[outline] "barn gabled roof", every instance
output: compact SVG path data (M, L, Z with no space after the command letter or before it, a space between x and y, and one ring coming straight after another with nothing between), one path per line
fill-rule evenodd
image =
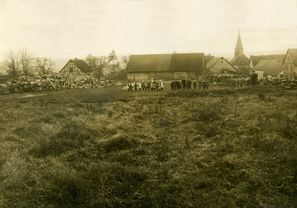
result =
M206 69L209 69L213 66L218 62L220 58L218 57L213 57L213 58L209 60L206 64Z
M234 72L237 71L235 67L226 59L223 57L214 57L211 61L207 62L210 64L207 66L207 70L208 68L209 70L216 65L219 61L223 60L228 64L230 65Z
M92 70L90 66L83 60L79 59L71 59L73 60L69 60L76 65L82 72L91 72Z
M288 49L286 54L283 60L283 63L285 61L286 57L288 54L289 52L290 54L294 65L297 66L297 48L290 48L292 49Z
M195 72L200 69L204 68L204 54L202 53L175 53L177 54L173 54L172 57L169 71L178 72Z
M130 72L158 72L167 71L169 70L172 54L147 54L145 55L131 55L127 66L127 71Z
M158 54L136 55L131 55L129 62L127 66L127 71L130 72L140 73L143 72L196 72L204 68L204 53L175 53L173 54Z
M250 61L252 61L254 66L255 66L262 60L273 60L280 61L282 62L285 56L285 54L276 54L272 55L268 55L254 56L250 56Z
M255 69L260 71L264 71L265 74L273 76L276 76L281 72L282 62L277 60L262 60L256 65Z
M205 64L206 64L214 58L215 56L210 55L206 55L204 56Z
M67 64L71 62L72 63L81 70L81 72L87 73L88 72L92 72L92 70L90 66L83 60L79 59L70 59L65 65L62 69L61 71L63 71L63 70Z

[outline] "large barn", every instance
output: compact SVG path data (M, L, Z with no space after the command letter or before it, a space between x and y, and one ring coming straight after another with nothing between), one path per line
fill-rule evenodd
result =
M159 54L137 55L131 55L127 66L128 80L139 80L162 79L166 80L181 79L189 79L194 78L201 74L205 68L204 53L174 53L172 54Z

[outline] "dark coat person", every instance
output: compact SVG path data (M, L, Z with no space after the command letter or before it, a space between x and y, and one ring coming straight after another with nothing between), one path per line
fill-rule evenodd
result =
M184 80L181 81L182 87L185 91L186 87L186 80L182 79Z
M193 88L196 89L197 87L197 81L195 79L193 82Z
M176 81L171 81L170 84L171 90L176 90Z
M254 70L251 76L251 85L254 86L257 84L258 75L257 74Z
M187 89L191 89L192 88L192 84L191 80L187 80L186 83Z

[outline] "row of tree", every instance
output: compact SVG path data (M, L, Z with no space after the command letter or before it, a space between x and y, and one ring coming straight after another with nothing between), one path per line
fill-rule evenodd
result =
M24 77L30 76L35 74L42 75L48 74L53 72L54 65L55 65L54 61L49 58L37 58L33 57L29 51L25 49L21 49L17 51L12 50L7 53L5 57L4 65L7 70L9 77L14 79L20 76L26 76ZM120 59L116 54L114 50L107 56L95 56L90 54L84 59L91 68L93 72L93 76L100 79L104 74L104 70L108 72L108 77L112 79L125 79L126 73L124 67L121 67L121 65L126 65L128 61L128 57L123 57Z
M13 78L17 78L17 77L22 75L27 76L29 76L33 74L39 74L41 75L50 73L53 69L54 63L51 59L47 58L35 58L25 49L21 49L17 51L10 50L7 54L4 61L4 65L7 69L8 75Z

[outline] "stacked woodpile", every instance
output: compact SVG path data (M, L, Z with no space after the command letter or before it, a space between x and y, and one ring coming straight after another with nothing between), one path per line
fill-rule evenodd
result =
M292 80L290 81L283 81L283 85L282 85L284 89L297 89L297 80Z
M64 77L63 75L55 74L51 74L49 75L26 77L23 76L15 80L10 81L6 83L8 89L10 93L27 92L35 92L48 91L62 89L85 88L98 88L107 86L114 85L112 81L101 81L91 76L79 76L74 78Z

